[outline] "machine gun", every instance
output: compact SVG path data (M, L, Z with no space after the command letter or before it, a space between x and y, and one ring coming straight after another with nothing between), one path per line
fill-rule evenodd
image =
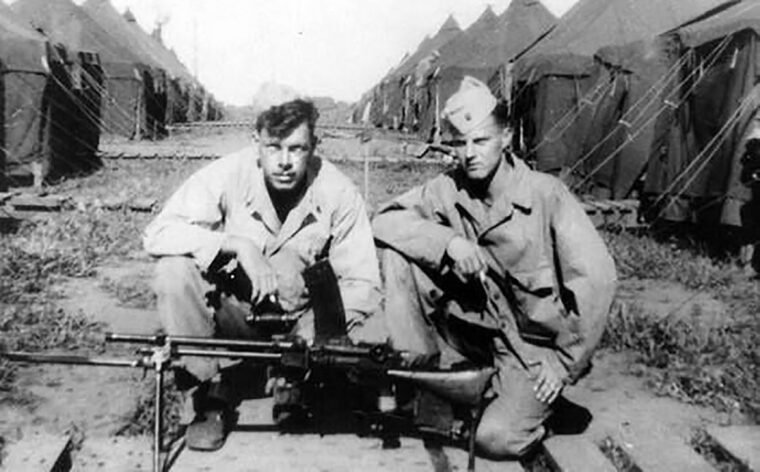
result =
M482 408L484 394L495 371L492 367L461 370L408 369L408 353L395 350L385 343L353 343L345 334L345 317L337 286L337 279L326 259L305 270L304 276L312 301L315 317L315 338L312 345L297 337L275 337L269 340L250 340L209 338L182 336L107 333L104 340L108 343L130 343L139 345L135 358L112 358L31 353L0 350L0 357L21 362L140 368L154 371L154 407L153 472L165 471L167 462L163 448L164 377L169 369L182 367L182 357L193 356L236 359L295 372L303 379L305 386L313 389L328 378L335 378L336 373L346 382L369 391L374 398L379 398L383 392L391 392L396 384L406 383L446 401L467 408L470 414L467 438L469 454L468 470L474 470L475 430ZM379 429L382 434L382 419L393 414L392 408L383 408L377 403L369 408L374 418L380 418Z

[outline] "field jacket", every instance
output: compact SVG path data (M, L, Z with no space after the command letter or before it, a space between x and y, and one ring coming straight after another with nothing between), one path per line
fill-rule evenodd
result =
M508 192L488 206L468 192L464 175L457 169L440 175L428 182L405 193L381 209L373 221L373 229L377 243L394 249L427 271L440 274L444 269L445 251L451 239L457 235L479 244L488 259L487 278L482 284L483 302L477 309L472 304L443 302L450 314L504 334L515 353L527 367L545 360L558 368L568 382L574 382L588 369L590 357L602 335L616 284L614 264L602 239L578 202L562 182L552 176L530 170L521 160L515 159L508 176Z
M378 310L380 301L378 262L364 201L353 183L332 164L314 156L307 171L308 188L302 199L281 225L265 185L263 174L257 163L257 151L250 147L224 157L197 171L173 195L160 213L144 232L144 245L148 253L154 256L182 255L192 257L201 270L206 270L218 254L226 233L252 239L270 260L279 276L286 266L298 266L298 272L315 262L316 258L326 250L338 280L349 323L365 318ZM291 300L308 300L303 282L288 284L299 292L290 296ZM302 307L292 306L293 311ZM287 279L293 281L292 273Z

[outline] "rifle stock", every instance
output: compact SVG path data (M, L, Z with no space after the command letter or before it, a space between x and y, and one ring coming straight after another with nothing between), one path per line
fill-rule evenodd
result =
M482 400L491 378L496 373L496 368L488 367L468 370L436 371L428 371L393 369L386 371L389 377L408 380L413 384L437 394L443 398L454 403L469 406L478 406Z

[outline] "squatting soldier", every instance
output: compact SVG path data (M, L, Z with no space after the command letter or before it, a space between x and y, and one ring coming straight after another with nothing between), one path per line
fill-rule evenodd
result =
M521 456L545 436L544 422L565 385L573 383L589 369L590 358L602 334L616 284L615 268L606 246L578 202L558 178L532 170L508 151L509 133L506 105L499 103L482 82L466 76L458 92L447 101L444 113L459 166L404 194L385 206L373 220L374 237L383 250L381 260L386 292L385 315L393 347L418 353L421 359L433 359L443 366L465 360L490 363L499 369L490 386L496 397L487 405L477 430L476 442L482 454L499 458Z
M321 255L327 255L337 276L346 314L350 338L375 341L364 322L379 309L380 296L378 264L364 201L351 181L331 164L315 155L317 110L311 102L298 98L268 109L256 119L253 146L219 159L192 175L169 200L163 210L145 231L144 244L150 254L158 257L155 285L160 319L167 334L227 338L257 338L264 335L245 320L253 313L273 310L299 318L291 333L309 340L313 337L313 316L301 273ZM234 369L220 369L218 363L205 358L187 358L186 363L187 378L181 387L197 386L193 397L197 416L186 431L186 445L195 450L215 450L223 445L238 398ZM214 282L220 269L233 261L251 282L251 299L241 301L220 291Z

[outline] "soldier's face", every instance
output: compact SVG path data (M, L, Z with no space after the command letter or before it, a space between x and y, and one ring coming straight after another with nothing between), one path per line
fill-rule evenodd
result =
M309 162L313 154L314 142L313 138L306 123L302 123L288 135L282 139L269 135L266 130L262 130L258 139L260 165L266 182L270 190L287 193L301 188L305 181Z
M454 130L450 144L454 149L460 166L470 180L477 181L483 181L492 177L503 160L503 152L507 131L498 125L493 117L489 115L480 125L466 134L462 134Z

